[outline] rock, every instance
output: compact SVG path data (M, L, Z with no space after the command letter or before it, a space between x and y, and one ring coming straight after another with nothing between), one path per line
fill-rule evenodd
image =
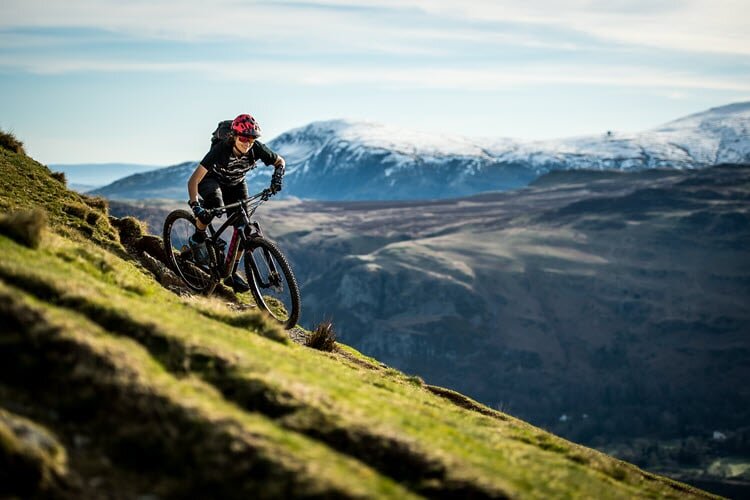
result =
M155 275L157 279L162 286L178 293L189 293L190 291L181 279L170 269L162 262L158 260L148 253L144 252L138 256L139 260L144 266L148 270Z

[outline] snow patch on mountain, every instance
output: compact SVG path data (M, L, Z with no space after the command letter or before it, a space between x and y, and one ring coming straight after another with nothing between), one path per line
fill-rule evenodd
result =
M293 171L296 164L306 172L310 167L309 160L328 146L328 154L345 154L354 161L379 150L387 155L390 161L384 168L385 175L390 176L400 168L415 162L427 164L444 161L448 158L458 158L524 164L540 173L556 168L635 169L660 167L697 168L724 162L742 163L750 161L750 103L737 103L698 113L641 133L624 133L609 131L601 134L542 141L526 141L507 138L495 139L475 139L459 136L414 131L376 123L339 120L316 122L283 134L270 144L289 160ZM467 162L468 168L476 167L476 162Z
M315 122L301 128L292 130L275 139L273 143L284 149L293 148L303 139L307 144L307 153L312 153L315 146L319 147L332 141L339 143L343 149L347 143L357 144L365 148L380 149L407 156L443 156L447 155L470 156L482 154L482 146L474 140L458 136L417 131L366 121L361 122L346 120L330 120L332 121Z
M725 162L742 163L750 161L750 103L739 103L712 109L670 122L660 127L640 133L628 133L608 132L600 135L577 137L549 141L521 142L509 150L506 142L488 148L499 157L509 161L523 161L538 167L555 164L562 164L569 168L617 168L621 169L662 167L685 168L698 168Z

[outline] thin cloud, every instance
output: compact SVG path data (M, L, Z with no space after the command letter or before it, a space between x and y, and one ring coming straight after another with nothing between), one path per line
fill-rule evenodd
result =
M472 90L492 90L516 88L527 86L564 85L584 85L665 89L671 97L682 96L686 90L697 89L750 92L750 82L744 80L654 69L634 66L588 67L545 64L474 69L444 67L429 67L396 69L386 66L366 66L336 65L316 63L293 63L266 61L262 63L265 71L258 73L253 65L238 65L232 61L155 62L149 61L117 61L97 59L63 59L48 57L27 58L21 61L8 57L0 57L0 68L20 69L27 72L44 75L94 72L99 73L181 73L211 76L216 79L242 82L275 81L282 80L308 86L335 86L348 85L390 88L416 89L420 88Z
M328 68L319 72L304 73L299 76L301 82L313 85L332 85L372 83L393 88L421 88L479 90L484 91L515 88L527 86L564 85L684 89L695 89L741 91L750 91L750 82L681 73L660 72L647 68L633 67L583 68L576 66L563 67L546 65L534 67L466 70L468 69L431 68L403 70L365 68L354 70L347 68Z
M460 18L477 20L548 25L574 29L601 39L625 44L695 52L714 52L745 55L750 54L750 11L745 0L665 0L649 2L636 1L570 0L544 0L531 2L521 1L497 2L490 0L477 0L459 3L437 0L427 2L418 0L405 0L405 4L410 4L437 15L452 15Z
M450 0L405 0L396 2L388 0L362 0L358 5L397 9L417 9L435 16L449 18L460 24L462 20L548 26L575 30L603 40L624 44L674 50L745 55L750 54L750 11L746 0L653 0L649 1L629 0L536 0L532 2L517 0L498 2L494 0L473 0L461 2ZM324 0L324 4L341 6L350 5L350 1Z
M463 2L443 0L365 0L356 2L329 0L261 3L255 2L176 0L149 1L79 0L67 2L48 2L40 0L4 0L0 9L0 27L37 26L88 27L159 39L193 40L208 39L267 39L281 43L294 38L316 45L344 44L364 50L375 50L380 46L400 46L387 42L414 38L413 33L430 29L430 23L451 22L451 29L433 30L423 41L446 39L478 22L488 26L495 22L498 33L505 33L503 26L510 24L520 27L544 26L574 31L608 42L673 50L744 55L750 54L750 13L745 0L665 0L643 1L559 0L521 1L472 0ZM549 34L529 29L527 33L503 34L501 42L545 46L568 43L563 34ZM401 17L413 17L421 12L420 25L398 22ZM363 15L362 8L369 8L373 11Z

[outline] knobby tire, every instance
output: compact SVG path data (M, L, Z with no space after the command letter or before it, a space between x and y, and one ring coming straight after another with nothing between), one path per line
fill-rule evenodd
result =
M182 247L187 244L187 236L183 235L184 241L173 241L172 229L177 225L189 224L193 232L195 228L195 218L192 213L186 210L175 210L168 215L164 223L163 234L164 249L172 269L191 290L207 295L213 292L218 283L218 279L213 276L213 272L206 266L200 266L191 261L189 253L181 252ZM208 253L214 258L212 245L207 245Z
M299 320L301 299L298 286L288 261L279 248L272 242L262 237L256 237L248 241L248 246L245 257L245 272L253 296L259 308L267 313L287 329L293 328ZM255 250L260 248L269 253L273 258L283 276L288 288L289 299L291 303L291 311L288 311L288 317L279 317L268 304L263 295L258 279L257 268L253 269L256 265L253 259L248 257Z

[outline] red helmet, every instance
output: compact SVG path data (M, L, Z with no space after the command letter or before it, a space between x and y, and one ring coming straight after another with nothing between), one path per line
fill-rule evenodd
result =
M231 129L234 135L257 138L261 136L261 130L260 126L252 116L248 114L241 114L234 119L231 126Z

